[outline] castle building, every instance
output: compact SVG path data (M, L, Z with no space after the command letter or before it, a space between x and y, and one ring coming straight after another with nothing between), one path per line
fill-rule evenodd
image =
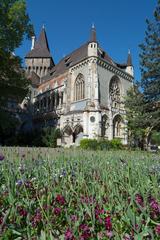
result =
M43 27L37 42L33 36L32 40L32 46L30 52L25 56L26 64L26 72L32 83L31 96L31 102L33 106L33 118L34 126L38 128L46 126L55 126L61 130L62 136L61 145L69 145L78 144L82 138L103 138L107 139L120 138L124 144L127 144L127 133L126 128L127 124L124 106L124 98L128 89L132 86L134 77L132 62L130 51L128 54L128 58L125 64L121 64L114 61L100 46L97 40L95 27L92 25L90 40L60 60L58 64L55 64L50 52L45 29Z

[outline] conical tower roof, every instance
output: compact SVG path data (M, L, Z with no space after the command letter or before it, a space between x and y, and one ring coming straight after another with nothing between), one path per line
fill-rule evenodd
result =
M133 66L132 63L132 59L131 54L129 49L128 53L127 64L127 66Z
M91 33L91 37L90 42L97 42L96 35L96 29L94 25L95 24L92 24Z
M47 36L46 33L44 26L41 31L40 35L38 39L35 43L35 45L33 49L26 55L26 58L52 58L49 47L48 42Z

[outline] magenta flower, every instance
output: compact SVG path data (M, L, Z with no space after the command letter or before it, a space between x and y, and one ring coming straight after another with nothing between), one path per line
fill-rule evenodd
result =
M41 212L39 210L38 208L35 214L32 219L32 225L33 227L37 227L37 225L41 222L42 218Z
M76 222L78 219L79 218L75 215L71 215L70 218L72 222Z
M113 236L113 232L112 231L108 231L107 229L106 234L106 235L108 238L112 238Z
M64 205L65 203L65 199L62 195L58 194L56 197L55 201L61 205Z
M156 226L155 231L158 236L160 236L160 224Z
M144 203L143 198L140 194L136 194L135 199L136 203L142 207L144 207Z
M18 206L17 209L18 212L21 217L26 217L28 213L27 211L24 207L20 206Z
M105 219L105 227L107 231L111 231L112 229L111 217L109 216L108 215Z
M72 231L69 229L67 229L65 233L65 240L74 240L74 237Z
M61 208L56 207L53 212L54 212L55 216L56 214L57 216L61 214Z
M83 224L82 223L79 227L79 228L82 233L80 237L80 240L85 240L90 239L91 236L91 232L89 227L87 226L89 225Z
M157 213L160 213L160 206L156 200L155 198L151 197L149 199L149 203L152 210Z

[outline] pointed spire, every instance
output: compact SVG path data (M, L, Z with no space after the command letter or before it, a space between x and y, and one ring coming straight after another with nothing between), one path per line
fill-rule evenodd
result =
M132 59L130 49L128 51L127 66L133 66L132 63Z
M50 52L49 48L48 41L45 29L44 25L43 24L42 29L40 35L38 39L37 44L41 46L39 47L46 49Z
M91 33L91 42L96 42L97 41L96 38L96 31L94 23L92 24Z
M26 58L52 58L50 51L47 37L44 25L43 24L41 31L41 32L37 41L33 40L35 41L34 46L32 42L32 48L30 52L26 55Z

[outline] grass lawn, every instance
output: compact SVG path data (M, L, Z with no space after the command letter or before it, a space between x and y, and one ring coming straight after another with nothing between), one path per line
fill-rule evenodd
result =
M0 148L0 239L6 240L10 239L25 240L32 239L48 240L63 239L67 240L106 239L120 239L128 240L135 239L139 240L144 239L160 239L160 154L132 151L85 151L73 149L66 150L62 149L32 148Z

